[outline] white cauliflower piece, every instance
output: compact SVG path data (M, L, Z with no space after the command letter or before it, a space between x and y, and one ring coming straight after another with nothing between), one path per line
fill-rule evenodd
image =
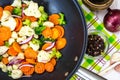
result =
M14 2L10 5L17 7L22 7L21 1L23 0L14 0Z
M23 49L24 50L28 48L28 44L23 44L22 46L21 44L21 49Z
M45 63L49 62L51 58L50 59L50 54L47 52L43 50L39 51L37 58L38 62L42 62Z
M11 15L11 13L7 10L3 10L3 14L1 18L1 22L3 22L7 20Z
M35 34L34 30L28 26L23 26L19 32L18 34L21 36L33 36L31 35Z
M7 70L10 71L14 70L13 69L12 66L7 66Z
M8 47L4 46L0 46L0 55L3 55L5 52L6 54L6 52L8 49Z
M35 44L30 41L29 44L32 49L36 51L40 48L40 45L39 44Z
M19 66L14 64L13 67L12 65L13 70L17 70Z
M18 43L22 41L26 40L26 36L22 36L22 37L17 38L17 41Z
M31 23L30 27L33 28L34 28L39 26L38 22L31 22Z
M8 53L6 53L1 56L5 57L8 57L9 56Z
M8 41L9 45L11 45L14 41L15 43L15 39L14 38L10 38Z
M50 22L51 21L47 21L43 23L43 26L49 27L51 27L49 28L54 27L54 23Z
M6 26L10 28L12 32L14 30L16 26L16 22L14 18L12 17L8 17L8 19L6 20L1 22L2 27L3 26Z
M38 4L32 1L30 1L28 8L27 8L24 10L22 11L26 14L25 15L29 16L33 16L37 18L38 18L42 15L41 14L38 8Z
M13 30L11 37L15 39L17 39L18 38L18 34L14 31Z
M0 66L3 72L7 72L7 66L5 64L1 63L0 65L2 66Z
M8 59L9 63L14 57L15 59L15 56L9 56Z
M17 57L19 59L24 59L24 53L19 53Z
M17 69L18 70L12 70L11 76L13 79L17 79L20 78L23 74L23 72L22 71Z
M0 68L3 68L4 66L3 62L0 62Z

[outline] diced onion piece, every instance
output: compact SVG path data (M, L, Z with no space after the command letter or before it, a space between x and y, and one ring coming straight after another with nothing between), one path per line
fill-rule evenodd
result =
M0 55L1 55L5 54L8 49L8 47L4 46L0 46Z

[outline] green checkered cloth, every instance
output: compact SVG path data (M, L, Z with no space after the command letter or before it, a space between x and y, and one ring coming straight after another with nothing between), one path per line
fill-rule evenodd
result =
M92 29L95 29L100 31L104 33L108 38L108 40L109 44L110 44L107 52L106 55L103 56L98 58L93 58L89 57L86 55L85 55L83 60L81 66L87 69L92 71L93 72L97 73L100 72L100 71L105 64L106 62L110 60L110 57L112 54L120 49L120 45L119 42L120 44L120 39L118 39L116 35L110 32L109 32L105 29L103 24L94 13L89 10L82 2L83 1L79 0L78 1L83 11L87 25L88 31ZM70 80L75 80L79 78L79 80L85 80L83 79L79 76L75 74Z

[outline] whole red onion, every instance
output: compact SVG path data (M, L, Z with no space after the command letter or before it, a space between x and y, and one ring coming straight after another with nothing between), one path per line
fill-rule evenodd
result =
M118 9L112 9L108 8L108 12L105 16L104 19L103 23L104 21L104 25L107 30L111 32L115 32L120 31L120 10Z

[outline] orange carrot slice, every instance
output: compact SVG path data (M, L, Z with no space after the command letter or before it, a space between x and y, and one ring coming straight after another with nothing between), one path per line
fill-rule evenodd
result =
M4 45L4 41L0 40L0 46L3 46Z
M46 27L46 29L42 31L42 35L46 38L50 38L52 35L52 30L48 27Z
M52 65L55 66L56 64L56 59L54 58L53 57L50 61L50 63L54 64Z
M56 39L60 36L60 32L57 28L53 27L55 28L52 28L52 37L50 38Z
M27 48L27 50L26 48L24 54L27 59L36 59L37 57L37 52L35 51L31 48Z
M45 70L48 72L52 72L54 69L54 67L52 63L49 62L45 64Z
M2 60L2 61L4 64L8 64L9 62L7 57L3 57Z
M64 28L62 26L58 25L57 25L54 27L58 29L60 33L59 38L62 38L64 35Z
M16 52L12 46L11 46L8 51L7 53L12 56L15 56L19 53L17 52Z
M57 49L61 49L64 48L67 42L65 38L58 38L58 40L56 42L56 47Z
M17 24L16 25L15 31L19 31L22 27L22 19L18 18L15 18Z
M14 8L13 6L9 5L7 6L6 7L5 5L4 10L7 10L11 12L11 14Z
M22 51L20 45L16 42L14 42L12 46L13 46L14 50L17 52L21 52Z
M53 14L49 16L49 21L53 22L55 25L59 24L59 18L60 18L59 14Z
M51 45L51 43L46 43L42 46L42 50L47 50L45 49Z
M4 8L0 7L0 19L2 17L3 13L3 9Z
M35 59L26 59L27 62L31 64L36 64Z
M5 27L0 27L0 40L4 41L8 40L11 36L11 31L9 27L7 27L3 26Z
M45 72L45 65L43 63L39 62L37 62L37 64L35 66L35 72L39 74L43 74L41 73Z

